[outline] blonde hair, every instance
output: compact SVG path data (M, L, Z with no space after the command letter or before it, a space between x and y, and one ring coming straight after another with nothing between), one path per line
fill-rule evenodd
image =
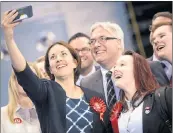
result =
M9 80L8 85L8 89L9 101L7 107L8 116L11 123L14 123L14 116L17 106L17 99L19 95L17 89L16 83L17 81L14 71L13 70ZM30 67L31 67L36 71L36 75L40 78L42 78L42 77L39 70L36 65L35 63L28 63Z
M96 28L101 27L107 31L115 37L121 40L122 51L123 50L124 52L124 35L123 31L119 25L115 23L107 22L98 22L94 23L91 27L90 32L91 35L92 33Z
M36 63L41 63L39 62L45 61L45 56L40 56L42 57L37 58Z

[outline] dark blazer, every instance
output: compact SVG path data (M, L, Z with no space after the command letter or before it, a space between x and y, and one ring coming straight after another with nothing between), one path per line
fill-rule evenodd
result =
M160 62L156 61L149 61L149 64L152 72L156 79L160 85L161 86L166 86L170 84L170 82L162 66Z
M155 94L153 93L149 95L144 99L143 110L143 133L171 133L161 117L160 116L158 112L158 110L157 106L160 106L160 102L156 101ZM166 87L165 92L165 97L164 97L166 101L167 107L168 108L167 112L166 112L171 120L172 123L172 88L168 87ZM146 112L148 111L146 111L148 107L150 108L150 112L148 113ZM164 88L159 88L162 89Z
M15 72L16 75L19 83L24 89L27 94L33 102L35 105L40 123L42 133L66 133L66 94L63 88L57 82L49 80L43 79L39 79L32 71L26 63L26 68L21 72ZM105 128L109 122L108 111L104 114L105 127L99 117L99 114L97 113L92 109L90 110L94 113L93 118L93 132L91 133L105 133ZM99 97L103 99L103 97L99 94L98 93L85 88L81 88L83 91L87 102L89 103L89 100L94 96Z

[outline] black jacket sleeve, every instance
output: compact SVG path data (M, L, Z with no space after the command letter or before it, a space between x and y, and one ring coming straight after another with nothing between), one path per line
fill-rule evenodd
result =
M19 72L16 72L14 68L13 67L16 76L17 78L18 83L22 86L24 90L30 98L34 103L41 103L45 100L47 99L47 94L48 82L49 84L48 80L43 79L39 79L31 69L26 62L26 67L23 71Z

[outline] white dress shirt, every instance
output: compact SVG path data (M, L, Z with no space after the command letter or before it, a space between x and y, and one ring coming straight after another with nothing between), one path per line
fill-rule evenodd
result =
M36 111L35 107L34 107L30 109L24 109L19 106L17 107L14 119L18 119L22 121L18 123L17 122L13 124L14 123L11 123L9 119L7 110L7 106L3 106L5 107L1 107L1 133L41 133L40 125L39 122Z
M107 103L107 82L106 73L109 71L107 70L102 67L100 67L101 69L102 76L103 80L103 84L104 90L106 101ZM119 100L119 93L120 89L116 87L115 83L113 81L114 88L116 95L117 100Z
M128 106L129 108L130 106L130 110L127 111L129 112L121 113L121 114L118 120L119 132L120 133L143 133L143 116L142 118L143 114L142 116L143 106L143 102L137 107L133 110L131 105L130 101L126 101Z
M82 79L87 77L94 73L96 70L95 66L94 65L91 71L88 75L84 76L80 75L76 83L76 85L80 86L80 83Z

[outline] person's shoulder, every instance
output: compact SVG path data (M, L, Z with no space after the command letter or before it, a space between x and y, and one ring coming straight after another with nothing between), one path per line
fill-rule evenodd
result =
M99 97L103 99L104 99L103 95L93 90L89 89L85 87L80 87L83 91L85 94L86 95L91 95L89 96L93 97L96 96L94 97Z
M148 62L150 66L153 65L159 65L157 64L161 65L162 64L158 61L148 61Z
M158 69L163 69L162 64L158 61L148 61L148 62L152 71L153 69L154 71Z
M7 106L3 106L2 108L1 106L1 113L4 112L8 111L7 110Z
M101 77L102 76L101 71L102 70L98 70L96 71L89 76L81 80L83 82L92 82Z
M7 117L7 112L8 106L5 106L1 107L1 119L5 117L6 115Z

